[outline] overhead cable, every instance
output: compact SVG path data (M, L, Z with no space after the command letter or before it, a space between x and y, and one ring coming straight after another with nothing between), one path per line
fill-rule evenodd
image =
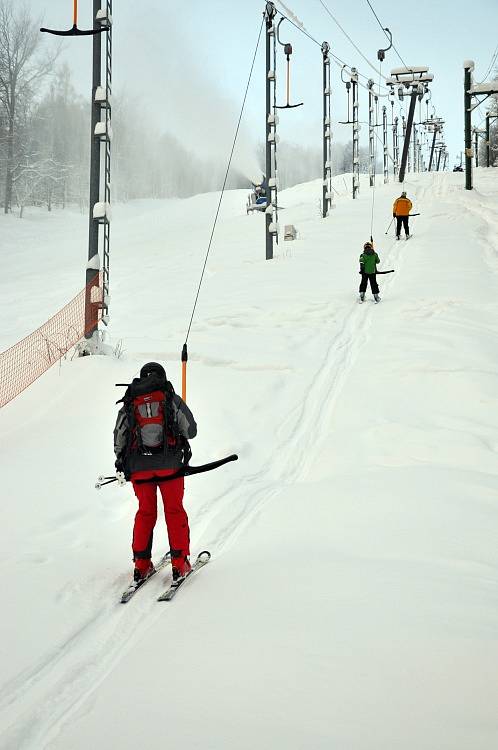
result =
M410 67L406 65L406 64L397 49L391 37L387 34L386 29L382 24L370 1L371 0L366 0L366 1L370 8L380 27L388 40L391 44L398 57L402 63L404 67L410 70Z
M260 28L249 74L240 113L238 120L229 158L222 188L215 216L205 258L199 283L191 315L185 340L185 345L187 344L199 296L214 235L225 190L240 127L254 67L264 22L263 18Z

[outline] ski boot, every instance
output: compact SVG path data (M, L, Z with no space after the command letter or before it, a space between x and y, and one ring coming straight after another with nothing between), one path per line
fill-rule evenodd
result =
M172 578L174 583L178 583L182 581L190 572L192 568L189 559L187 555L183 557L178 557L172 558Z
M365 298L365 292L360 292L359 301L361 303L363 303Z
M374 299L375 303L379 303L381 299L379 295L380 294L374 294Z

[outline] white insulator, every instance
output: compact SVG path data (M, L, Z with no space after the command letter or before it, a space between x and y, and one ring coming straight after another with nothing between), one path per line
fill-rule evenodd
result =
M275 209L274 205L271 203L270 203L265 210L265 214L270 214L270 215L274 213Z
M323 179L322 183L324 187L328 187L328 179Z
M93 211L93 219L102 219L106 218L109 222L111 219L112 213L110 204L107 202L98 202L94 204Z
M331 125L330 124L330 117L326 117L324 120L324 124L327 126Z
M98 253L96 253L89 259L87 264L86 267L87 270L92 270L99 271L101 266L100 263L100 258Z
M274 132L270 132L268 136L268 142L276 144L280 141L279 135Z
M269 225L268 229L271 234L278 234L280 228L278 222L271 222Z
M96 20L100 22L101 25L108 26L112 25L112 15L107 13L107 9L100 9L99 11L98 9L96 16Z
M274 188L278 187L278 178L274 177L271 177L268 181L268 185L270 188Z
M95 102L107 102L108 98L107 94L107 90L105 87L99 86L96 89L95 98Z
M331 169L331 163L330 161L326 161L325 166L326 169Z
M269 114L267 121L268 124L273 125L278 125L279 123L279 119L278 115L273 114Z
M330 95L331 91L331 90L330 86L327 86L324 90L324 95Z
M331 137L331 132L329 128L327 128L324 135L326 139Z
M96 123L94 133L95 135L105 139L112 140L113 135L112 130L111 124L109 120L104 120Z
M276 75L274 70L269 70L267 76L269 80L274 80L276 79Z

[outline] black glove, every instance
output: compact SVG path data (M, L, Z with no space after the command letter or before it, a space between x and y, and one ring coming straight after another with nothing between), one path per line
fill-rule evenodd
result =
M117 458L115 462L115 466L116 472L123 472L124 474L124 466L123 461L119 458Z
M394 212L393 214L393 218L396 218L396 214Z

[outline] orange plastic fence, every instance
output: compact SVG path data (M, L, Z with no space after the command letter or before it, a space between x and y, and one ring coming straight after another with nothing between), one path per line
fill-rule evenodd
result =
M37 379L55 363L61 359L67 351L83 338L85 334L95 328L102 316L102 293L101 274L97 273L82 291L63 308L38 329L7 350L0 354L0 408L12 400ZM85 319L85 302L88 297L90 303L86 309L87 314Z

